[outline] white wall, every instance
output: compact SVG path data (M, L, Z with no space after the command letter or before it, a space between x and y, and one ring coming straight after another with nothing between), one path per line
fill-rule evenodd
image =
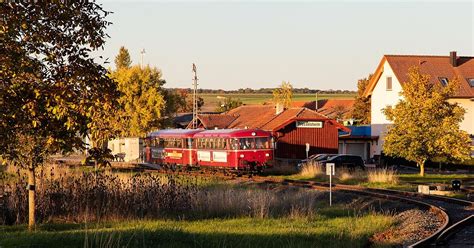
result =
M118 153L125 153L125 159L124 157L125 162L132 162L139 161L141 152L143 151L143 141L139 138L121 138L117 139L111 140L108 143L108 148L112 150L112 154L115 155Z
M469 99L450 99L449 102L452 103L457 103L466 110L466 112L464 116L464 120L461 122L460 127L461 129L466 131L467 132L472 135L474 135L474 102Z
M386 60L383 67L383 72L378 81L372 93L371 100L371 136L379 136L379 141L374 146L372 151L375 153L370 156L376 155L380 155L382 149L383 141L387 127L391 122L387 120L386 116L383 114L382 110L388 106L395 106L397 102L401 99L400 94L402 88L391 68ZM387 92L386 88L386 77L392 77L392 90Z

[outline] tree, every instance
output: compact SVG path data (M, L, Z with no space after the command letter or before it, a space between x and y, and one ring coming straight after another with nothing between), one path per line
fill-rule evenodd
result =
M370 98L366 97L364 97L364 93L369 83L372 76L372 74L367 77L369 78L360 79L358 82L358 87L357 96L354 104L352 113L351 114L352 118L358 121L359 123L364 124L370 124L370 117L371 105Z
M345 115L347 111L346 107L342 105L337 105L332 107L332 111L334 114L334 118L338 121L340 122L344 120Z
M76 149L85 149L83 139L87 134L98 146L113 134L109 127L110 115L116 105L115 99L119 94L113 82L107 75L107 70L91 58L89 54L103 46L106 38L105 29L109 24L105 19L109 12L103 10L100 5L90 2L79 1L66 4L59 2L48 3L28 2L4 2L0 4L1 27L0 68L0 156L9 163L26 168L28 172L29 210L29 229L35 226L35 168L43 164L49 155L60 152L66 153Z
M215 112L225 112L243 105L242 101L239 99L233 99L230 97L226 97L224 101L224 102L219 101L217 104Z
M291 105L293 94L293 88L291 84L291 83L283 81L281 85L277 88L273 90L273 100L275 104L282 104L284 108L292 107L291 106Z
M383 148L384 153L390 156L402 157L408 160L416 162L420 169L420 175L424 177L424 167L427 160L442 157L452 160L464 160L469 158L470 147L469 149L470 138L467 132L460 130L459 124L463 119L465 111L462 107L456 104L449 103L448 99L454 94L457 89L459 84L457 79L450 80L447 86L443 87L439 85L429 84L430 76L421 74L418 67L413 67L408 71L409 81L405 83L401 96L404 98L398 102L394 108L387 108L383 110L388 119L394 123L388 129Z
M139 66L132 66L132 67L119 69L111 73L111 77L117 82L117 87L122 94L118 101L120 105L120 109L116 115L114 127L119 131L121 136L126 137L142 137L151 131L162 127L162 118L170 114L173 110L166 107L165 97L171 99L162 86L166 83L162 78L161 71L156 68L148 66L143 68ZM173 107L173 103L169 106Z
M123 46L120 47L119 54L116 56L115 61L116 69L118 70L124 68L130 68L132 62L130 56L128 49L127 49Z

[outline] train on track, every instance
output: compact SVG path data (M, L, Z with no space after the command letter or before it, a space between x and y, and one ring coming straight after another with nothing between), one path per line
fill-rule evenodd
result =
M224 129L214 130L192 129L168 129L152 132L145 138L145 162L153 164L157 164L169 167L181 166L186 167L210 167L246 171L261 171L265 168L272 166L274 154L274 143L270 132L257 129Z

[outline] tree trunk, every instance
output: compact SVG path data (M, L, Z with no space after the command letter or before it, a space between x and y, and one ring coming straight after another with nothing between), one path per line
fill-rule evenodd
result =
M35 226L35 167L33 166L28 169L28 195L29 219L28 226L29 230L33 230Z
M424 177L425 173L425 161L427 160L423 160L423 161L418 162L418 165L420 169L420 176Z

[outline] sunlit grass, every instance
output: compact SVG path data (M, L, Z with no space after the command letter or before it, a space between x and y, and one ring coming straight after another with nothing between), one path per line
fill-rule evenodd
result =
M40 225L34 233L28 233L25 226L7 227L0 227L0 246L8 247L13 246L61 247L111 247L106 244L116 246L139 247L194 247L198 246L211 247L307 247L363 247L367 245L369 237L375 233L388 229L393 223L393 217L376 214L370 214L358 216L349 213L345 216L332 217L329 209L325 215L318 215L311 219L303 218L279 218L257 219L248 217L225 219L210 219L189 221L183 220L153 220L99 223L58 225Z

